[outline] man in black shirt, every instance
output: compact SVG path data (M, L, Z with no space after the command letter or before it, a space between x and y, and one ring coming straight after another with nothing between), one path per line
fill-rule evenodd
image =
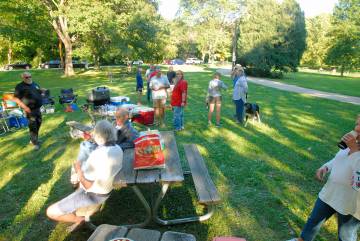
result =
M29 122L30 140L33 145L35 150L37 150L40 148L39 144L38 135L40 127L42 122L42 118L40 108L42 105L42 95L41 97L42 90L39 85L32 81L31 73L25 71L21 76L23 80L22 82L18 84L15 88L14 100L25 112L27 118Z
M176 72L174 71L172 66L170 66L168 71L167 73L167 77L169 81L169 82L171 85L175 84L174 81L175 76L176 78Z

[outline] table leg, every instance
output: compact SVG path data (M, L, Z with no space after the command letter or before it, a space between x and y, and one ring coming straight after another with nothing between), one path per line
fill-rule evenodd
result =
M121 225L122 227L131 228L137 228L144 227L148 224L150 223L152 216L151 212L151 208L149 204L145 198L141 191L137 186L138 185L133 185L132 188L135 193L141 202L146 211L146 214L147 216L144 222L138 224L122 225Z
M212 205L207 205L207 213L203 215L199 216L190 217L167 220L161 219L158 214L158 209L160 205L160 204L164 197L168 189L170 184L168 183L163 183L161 188L161 192L159 194L153 207L152 217L155 222L162 225L169 225L185 223L191 222L204 221L208 219L212 216L214 211Z

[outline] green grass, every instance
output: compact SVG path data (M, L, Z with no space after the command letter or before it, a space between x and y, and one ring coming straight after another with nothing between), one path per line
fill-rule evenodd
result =
M284 78L275 80L285 83L307 88L336 93L345 95L354 96L360 97L360 77L346 77L336 76L328 74L315 73L299 72L294 73L288 73L284 75Z
M184 169L188 169L184 156L183 143L196 143L207 164L210 174L216 185L222 198L222 203L216 206L215 215L206 222L185 224L168 227L153 225L148 228L162 231L171 230L195 234L199 241L210 241L213 237L226 235L244 237L249 241L274 241L285 240L298 234L303 226L322 185L314 180L314 172L324 162L330 159L336 151L336 144L341 135L353 127L355 115L360 112L357 106L329 100L319 99L250 84L250 102L257 102L260 106L262 114L262 124L250 124L245 128L235 124L232 119L234 108L231 98L231 89L223 94L222 128L207 128L207 112L204 102L208 82L212 76L212 72L185 72L185 76L189 83L189 104L185 111L185 123L186 131L179 133L176 138ZM45 218L45 210L50 204L71 193L72 189L69 183L70 165L76 157L80 141L70 139L65 121L72 120L90 121L88 117L82 112L64 113L58 105L56 113L44 116L40 134L43 144L40 152L33 152L28 144L28 134L26 128L0 137L0 240L86 240L92 232L84 228L71 234L65 234L66 224L57 224ZM114 95L128 95L135 101L135 80L133 76L111 83L107 80L106 73L91 71L80 73L70 79L62 77L60 71L32 71L33 77L41 86L52 90L52 95L57 96L61 87L73 87L79 95L80 103L85 103L85 96L94 86L108 86ZM104 209L93 218L95 223L121 224L132 223L143 220L144 216L140 205L131 190L124 188L114 193L106 203ZM201 211L202 207L196 204L196 195L190 177L183 184L172 188L160 210L165 217L175 217L179 215L190 215ZM0 91L11 91L19 80L19 72L0 72ZM334 217L323 227L317 240L336 240L336 225ZM156 187L143 186L149 198L160 190ZM168 131L171 128L172 112L167 112ZM230 78L224 81L230 86Z

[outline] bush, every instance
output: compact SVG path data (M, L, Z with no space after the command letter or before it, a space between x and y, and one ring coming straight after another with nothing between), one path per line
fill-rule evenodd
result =
M274 71L266 70L268 69L253 68L249 67L251 68L245 68L245 73L250 76L259 77L264 77L278 79L283 77L283 72L278 70Z

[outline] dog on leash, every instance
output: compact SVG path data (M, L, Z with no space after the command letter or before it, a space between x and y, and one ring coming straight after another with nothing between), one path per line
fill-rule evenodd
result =
M258 104L254 103L246 103L244 104L245 114L245 122L244 126L246 126L249 119L253 120L252 121L256 120L260 123L261 123L260 114L260 109Z

